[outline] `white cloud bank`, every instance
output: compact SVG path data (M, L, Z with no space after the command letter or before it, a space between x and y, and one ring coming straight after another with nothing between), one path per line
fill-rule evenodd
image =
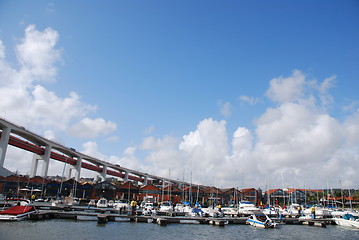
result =
M269 83L269 87L265 94L275 104L256 118L254 131L239 125L233 134L229 134L224 120L217 121L211 118L201 120L195 129L179 139L171 136L161 138L147 137L137 146L131 146L126 149L121 157L105 155L99 152L96 141L87 142L83 146L83 153L130 168L176 179L183 179L196 183L226 187L258 187L265 188L269 176L269 187L326 187L328 178L332 186L339 186L339 179L344 187L358 187L359 177L357 170L359 166L359 113L358 108L339 120L327 113L325 106L334 102L328 91L334 84L335 76L331 76L321 82L311 79L298 70L294 70L290 76L273 78ZM0 40L0 93L3 99L0 103L0 114L19 124L39 129L49 138L56 138L56 131L70 132L77 137L86 138L95 138L102 134L111 134L116 128L116 124L101 118L91 119L86 116L97 107L82 102L76 93L70 93L68 97L61 98L41 85L44 81L56 80L57 64L61 59L61 50L55 49L59 36L57 32L49 28L40 33L33 25L25 29L25 36L17 46L16 52L20 66L18 70L6 61L5 47ZM6 161L14 169L26 161L11 158L12 148ZM222 103L223 114L229 118L231 103ZM258 104L260 100L241 95L240 100L254 104ZM137 155L145 156L140 159Z
M0 95L2 99L0 102L0 115L6 119L28 128L53 140L57 139L57 133L73 130L72 136L83 138L86 137L90 138L98 136L100 134L106 135L112 132L116 129L116 124L100 118L92 120L87 117L87 114L92 113L96 110L95 106L82 102L78 94L70 91L69 96L63 98L56 95L56 93L45 88L42 84L56 82L57 72L57 65L61 60L61 50L56 48L59 37L58 32L48 27L43 31L38 31L34 25L30 25L25 30L24 38L20 39L14 50L19 64L9 63L6 59L6 49L0 38ZM29 161L20 160L13 154L14 150L9 150L6 162L10 164L9 168L16 169L21 169L21 164ZM72 124L72 128L68 127Z
M335 100L327 93L335 77L330 77L319 83L314 80L309 80L300 70L294 70L290 77L282 77L271 79L269 88L266 93L269 99L279 105L267 108L265 112L256 119L254 132L240 125L230 138L227 133L226 120L216 121L210 118L200 121L195 130L187 134L178 142L173 140L169 145L147 144L149 140L145 138L144 143L148 146L146 150L150 152L145 162L150 163L152 172L159 172L164 174L170 169L175 178L181 178L186 171L186 179L203 184L227 187L235 186L242 187L258 187L265 188L268 180L270 187L327 187L328 181L331 186L339 187L339 179L345 187L357 187L359 177L356 170L359 166L359 114L358 110L346 117L344 121L339 121L323 110L325 105ZM165 139L151 139L152 143L165 141Z

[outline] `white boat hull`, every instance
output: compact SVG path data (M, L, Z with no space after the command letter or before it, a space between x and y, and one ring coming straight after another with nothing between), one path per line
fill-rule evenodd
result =
M22 214L14 215L0 215L0 221L18 221L27 219L31 216L29 215L36 212L37 211L30 211L32 212L27 212Z
M337 225L345 227L355 228L359 229L359 221L353 220L348 220L341 218L333 218L333 219Z

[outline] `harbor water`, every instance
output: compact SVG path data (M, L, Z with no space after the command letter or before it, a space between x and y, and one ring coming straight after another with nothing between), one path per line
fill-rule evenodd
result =
M359 230L330 225L325 228L299 225L283 225L278 229L260 229L247 225L227 225L223 227L209 225L191 224L169 224L166 226L159 226L153 223L115 222L109 222L105 224L99 224L95 221L87 221L56 219L38 221L0 222L0 240L12 240L25 239L29 240L38 239L54 240L67 239L85 240L100 239L124 239L129 240L154 239L158 240L165 239L194 239L198 240L213 239L301 239L314 239L318 240L323 239L359 239Z

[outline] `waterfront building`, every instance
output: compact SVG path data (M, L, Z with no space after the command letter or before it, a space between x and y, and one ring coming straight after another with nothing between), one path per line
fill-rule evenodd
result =
M104 182L100 182L93 185L94 189L94 191L92 195L92 198L97 199L99 199L103 197L107 199L107 200L112 199L114 199L116 194L116 187L114 183L113 182L103 181Z
M161 201L161 193L162 193L161 189L153 184L149 184L144 186L139 189L139 200L142 201L143 201L144 198L148 196L152 196L153 197L155 202Z
M116 190L116 194L115 198L117 199L130 201L133 199L139 200L139 192L140 188L138 186L134 185L134 183L130 181L126 181L128 182L125 182L119 186L118 186Z
M243 196L243 199L241 200L248 201L249 201L256 205L260 205L260 204L262 200L261 193L261 189L257 190L254 188L245 188L247 189L242 189L240 190Z
M234 205L238 204L241 199L243 199L243 194L238 189L234 188L226 188L228 189L223 189L221 190L223 194L224 202L227 203L229 204L227 205Z
M213 187L206 187L202 189L203 197L203 202L208 206L212 205L216 206L220 204L222 205L224 204L224 200L223 193L219 188Z
M167 186L163 188L162 193L163 197L163 201L169 201L173 203L177 203L181 202L181 196L182 192L179 188L172 184L171 185L167 185Z

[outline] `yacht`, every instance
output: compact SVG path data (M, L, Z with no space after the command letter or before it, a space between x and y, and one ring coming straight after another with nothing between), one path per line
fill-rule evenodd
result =
M107 208L108 206L108 202L106 198L100 198L97 203L96 206L99 208Z
M261 210L252 203L252 202L247 201L245 202L240 202L240 203L238 207L238 215L250 215L254 212L252 211L259 211Z

